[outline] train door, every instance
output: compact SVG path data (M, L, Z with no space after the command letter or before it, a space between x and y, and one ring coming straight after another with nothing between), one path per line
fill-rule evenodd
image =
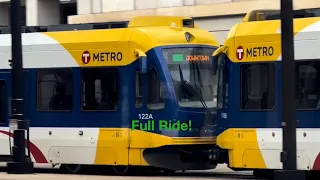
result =
M227 54L221 53L218 59L218 70L217 74L218 78L218 88L217 97L218 115L216 119L217 121L217 127L219 127L219 129L217 129L217 133L219 134L225 130L227 128L228 124L227 113L228 115L228 103L229 79L229 74L227 61L225 61L229 58L225 55Z
M130 148L134 148L130 150L130 156L129 161L130 165L140 165L142 164L141 159L143 159L142 156L140 149L136 149L136 142L139 142L138 136L135 135L134 129L138 129L132 125L135 121L139 121L140 123L140 119L139 117L144 113L144 109L146 100L145 94L146 88L146 75L141 73L138 69L137 71L136 69L134 79L135 94L134 105L133 104L134 109L133 114L132 112L133 118L130 120L132 121L131 126L131 130L132 128L130 135L131 136L130 141Z
M131 128L134 130L139 130L135 132L132 130L130 142L132 148L138 147L136 145L140 148L148 147L153 143L158 143L156 142L151 143L152 139L148 137L148 133L153 133L157 134L161 133L159 130L158 125L156 120L165 119L164 117L165 113L163 113L164 105L164 99L161 95L161 85L159 76L157 71L155 67L149 66L147 74L141 74L139 70L135 72L135 109L133 114L134 116L132 120ZM134 150L130 151L130 157L131 164L135 164L139 165L143 164L140 157L142 156L141 151L137 149L136 155L131 154ZM141 131L148 132L143 135L139 135L136 133L144 133Z
M9 124L8 119L9 119L9 115L11 100L11 73L0 73L0 162L9 161L10 159L10 149L12 142L10 143L12 140L9 135L10 135L9 128L8 129Z
M136 101L135 105L137 110L136 111L136 115L135 119L140 122L135 124L135 129L137 129L153 133L160 133L158 128L157 130L157 125L156 120L165 119L165 113L163 113L164 108L165 104L163 94L161 91L161 84L159 75L159 71L153 66L149 66L147 74L142 74L137 71L136 74Z

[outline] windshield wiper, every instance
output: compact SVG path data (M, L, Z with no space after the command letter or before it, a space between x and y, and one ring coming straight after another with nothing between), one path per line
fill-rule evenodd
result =
M209 120L209 121L213 120L212 114L210 110L207 106L204 99L201 96L194 88L193 86L189 84L189 82L185 80L181 69L181 67L179 64L179 70L180 78L182 85L183 88L189 92L197 97L199 99L207 113ZM211 125L215 125L215 123L211 123L213 124L209 124ZM193 92L193 93L190 92L190 90Z

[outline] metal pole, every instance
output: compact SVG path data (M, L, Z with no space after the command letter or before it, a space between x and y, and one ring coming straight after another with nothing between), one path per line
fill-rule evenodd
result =
M305 179L304 171L297 171L297 162L296 123L296 116L295 93L295 73L294 48L293 18L293 4L292 0L281 0L281 34L282 56L282 118L283 140L283 152L281 152L281 161L283 164L283 171L279 171L275 173L274 180L286 179L301 179Z
M24 80L22 62L22 51L21 28L21 24L20 20L21 14L20 12L21 8L20 4L20 0L11 0L10 11L11 36L12 68L12 119L20 121L24 121ZM25 144L25 130L15 130L14 133L13 160L14 161L7 164L8 173L21 174L33 173L33 163L29 161L29 162L26 161Z
M26 148L24 146L25 131L23 130L17 129L19 130L14 130L14 138L13 155L13 161L16 162L25 162L25 153L22 149Z
M283 139L283 151L282 155L283 169L288 170L296 170L297 166L296 147L296 117L295 94L295 76L294 48L293 31L293 7L292 0L281 0L281 30L282 52L282 117Z
M20 11L20 0L11 0L11 16L10 20L11 24L12 56L12 119L23 120L24 120L24 85L22 61L22 45L21 34Z

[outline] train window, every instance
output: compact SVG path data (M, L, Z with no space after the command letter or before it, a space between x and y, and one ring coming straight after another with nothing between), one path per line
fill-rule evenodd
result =
M61 68L57 69L39 69L37 72L37 111L62 111L71 110L72 108L73 74L72 69L64 69Z
M147 79L147 107L152 110L160 110L164 108L164 99L162 96L161 88L160 84L160 80L157 73L155 68L153 67L151 67L148 72Z
M141 108L143 106L142 95L142 82L141 75L139 71L136 71L135 80L135 86L136 90L135 88L136 96L136 108Z
M8 109L7 110L8 104L7 106L8 100L7 94L6 81L2 80L0 80L0 108L1 106L0 111L0 124L5 123L7 119L7 115Z
M247 64L241 65L241 109L246 110L270 110L274 108L275 102L275 65L272 63L265 63L261 64Z
M320 79L320 62L318 61L307 61L303 62L297 62L296 65L296 108L299 109L319 109L320 107L320 84L318 83Z
M118 68L84 68L81 70L82 80L82 110L87 111L112 111L117 110L118 100L119 100L118 83Z

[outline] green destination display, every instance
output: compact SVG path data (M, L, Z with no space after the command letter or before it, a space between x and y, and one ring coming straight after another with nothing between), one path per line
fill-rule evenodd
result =
M192 61L195 62L201 61L204 62L210 61L210 57L211 57L214 50L210 48L202 48L196 47L198 48L178 48L164 49L163 51L163 55L166 60L168 64L178 64Z
M182 54L173 54L173 58L172 56L173 62L180 62L184 61L184 55Z

